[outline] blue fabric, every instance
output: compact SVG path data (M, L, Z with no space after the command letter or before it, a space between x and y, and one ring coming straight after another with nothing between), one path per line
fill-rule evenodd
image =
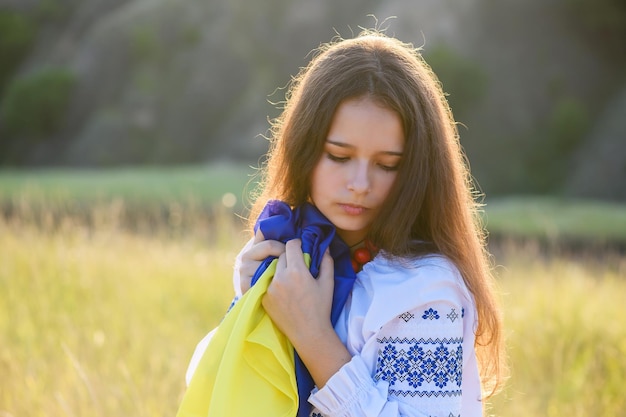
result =
M308 253L311 257L310 271L314 278L318 277L322 258L327 248L331 249L330 253L334 261L334 292L330 319L334 327L352 289L356 276L352 266L349 248L336 233L334 225L312 205L307 203L292 210L290 206L281 201L271 200L266 204L255 225L255 232L260 229L265 239L276 240L283 242L296 238L301 238L303 253ZM313 379L296 352L295 359L295 367L299 398L298 417L309 417L311 407L307 400L314 385ZM259 267L252 279L253 286L275 257L268 257Z

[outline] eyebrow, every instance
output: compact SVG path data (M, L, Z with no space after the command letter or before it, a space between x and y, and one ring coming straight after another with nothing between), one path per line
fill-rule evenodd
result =
M339 147L346 148L355 148L355 146L346 143L334 141L332 140L328 140L325 142ZM394 156L399 156L399 157L403 156L403 152L387 151L383 151L379 153Z

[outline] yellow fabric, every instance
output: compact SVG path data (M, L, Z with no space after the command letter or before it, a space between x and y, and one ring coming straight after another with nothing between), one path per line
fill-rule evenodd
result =
M261 305L261 301L275 272L277 260L274 260L254 285L235 305L225 317L214 335L201 359L184 396L176 417L295 417L298 409L298 398L294 364L294 349L290 342L274 324ZM305 263L310 266L310 256L305 253Z

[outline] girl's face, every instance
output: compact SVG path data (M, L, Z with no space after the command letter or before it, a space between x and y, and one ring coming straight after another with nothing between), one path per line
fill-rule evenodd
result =
M312 173L311 198L313 203L335 226L340 237L350 246L357 244L367 236L371 224L378 214L394 183L404 148L405 139L400 117L393 111L381 106L370 98L365 97L345 101L339 105L334 115L325 145L324 152Z

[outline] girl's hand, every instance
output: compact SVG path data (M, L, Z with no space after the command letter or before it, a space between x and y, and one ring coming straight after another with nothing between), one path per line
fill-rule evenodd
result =
M334 266L332 257L327 251L323 256L318 279L313 278L304 262L300 239L296 239L287 242L284 253L279 256L275 274L262 301L263 307L272 320L291 342L311 374L318 388L323 387L329 379L345 364L351 360L351 356L335 332L330 319L334 285Z
M274 277L263 299L263 306L274 322L296 347L301 339L303 341L311 335L315 336L318 330L332 328L330 320L334 283L333 261L328 251L323 255L319 277L314 279L304 261L300 239L295 239L287 242L284 253L279 256Z
M243 295L250 288L252 278L262 261L266 259L269 256L274 256L278 257L285 252L285 244L279 241L273 240L265 240L260 228L255 235L252 246L241 255L241 261L239 269L240 288Z

